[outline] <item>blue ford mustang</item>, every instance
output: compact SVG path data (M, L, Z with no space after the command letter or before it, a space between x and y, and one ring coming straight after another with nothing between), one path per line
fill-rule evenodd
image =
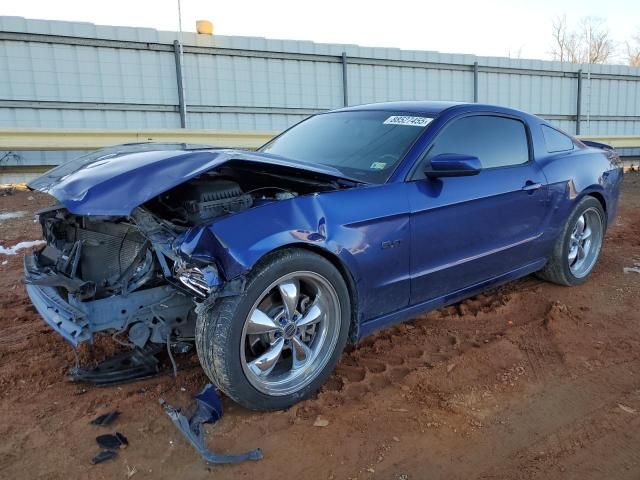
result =
M24 259L27 291L46 322L74 345L91 340L97 332L110 332L133 347L164 344L171 348L193 341L205 372L227 395L249 408L261 410L285 408L318 389L335 366L346 343L384 327L468 297L490 287L532 273L568 287L585 282L597 262L606 229L615 216L623 170L616 152L605 145L579 141L537 117L507 108L477 104L429 102L400 102L358 106L315 115L287 130L255 152L184 145L135 144L102 150L55 168L29 185L56 198L59 203L38 213L47 246Z

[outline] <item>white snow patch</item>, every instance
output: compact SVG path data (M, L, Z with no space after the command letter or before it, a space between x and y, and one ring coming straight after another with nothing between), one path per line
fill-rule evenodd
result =
M18 251L23 249L41 245L45 244L46 242L42 240L36 240L34 241L24 241L17 244L11 247L6 247L0 246L0 254L5 255L15 255Z
M15 212L0 212L0 221L17 218L21 218L29 213L25 211L17 211Z
M640 262L634 261L633 263L633 267L625 267L624 266L623 271L625 274L630 273L640 273Z

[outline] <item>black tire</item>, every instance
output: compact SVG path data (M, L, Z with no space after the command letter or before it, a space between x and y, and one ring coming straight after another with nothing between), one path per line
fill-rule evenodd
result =
M317 391L334 369L347 342L351 316L350 298L347 286L341 274L328 260L317 254L301 249L288 249L275 252L269 255L257 265L248 276L244 292L237 296L220 298L216 300L213 306L200 312L197 319L195 336L197 353L201 364L206 374L218 388L239 404L252 410L265 411L284 409L307 397ZM331 284L338 296L341 315L337 341L329 359L324 367L308 385L293 393L286 395L271 395L263 393L252 385L242 367L241 352L243 341L243 330L246 319L255 303L272 283L285 275L300 271L307 271L319 274Z
M570 239L574 227L579 218L587 211L597 211L600 217L602 228L602 237L606 228L606 219L605 212L600 202L595 198L590 196L586 196L579 201L569 216L556 241L551 255L546 265L537 275L543 279L560 285L571 286L579 285L585 282L590 276L599 257L602 244L602 238L600 239L596 258L593 264L587 273L581 276L577 276L572 272L568 258L570 246Z

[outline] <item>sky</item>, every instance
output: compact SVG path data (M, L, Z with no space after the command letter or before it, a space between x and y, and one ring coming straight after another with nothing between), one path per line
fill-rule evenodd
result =
M640 31L640 0L542 0L536 1L508 0L367 0L325 0L312 2L301 0L182 0L182 23L184 31L195 31L195 20L208 19L214 24L214 34L253 36L281 39L309 40L317 42L356 44L362 46L376 46L458 53L527 58L549 59L551 48L551 25L554 18L566 14L569 23L577 23L582 16L601 17L605 20L621 52L625 50L624 42ZM83 21L99 24L146 27L164 30L178 30L177 0L1 0L0 15L13 15L41 19Z

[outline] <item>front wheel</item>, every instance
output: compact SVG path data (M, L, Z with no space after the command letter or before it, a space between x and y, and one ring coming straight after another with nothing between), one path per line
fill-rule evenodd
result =
M333 370L347 341L351 312L348 290L345 282L338 270L322 256L303 250L284 250L275 253L263 261L248 278L244 293L238 296L218 299L213 307L198 316L196 334L196 344L199 358L205 372L217 386L233 399L245 407L256 410L270 410L286 408L317 390Z
M578 203L569 217L562 231L557 240L552 253L545 268L539 273L540 277L558 284L570 286L577 285L585 282L595 266L599 257L605 232L605 213L599 201L593 197L587 196Z

